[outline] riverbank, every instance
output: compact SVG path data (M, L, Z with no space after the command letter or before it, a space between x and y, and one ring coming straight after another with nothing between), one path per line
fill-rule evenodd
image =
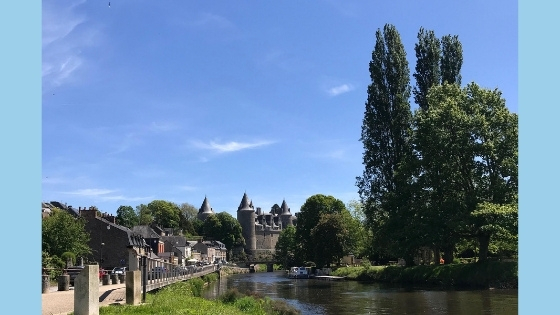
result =
M438 286L448 288L507 289L518 289L518 267L517 262L486 261L473 263L461 264L436 265L404 267L394 266L342 267L334 271L332 275L341 276L351 280L380 282L387 283L426 286Z
M99 308L99 314L105 315L122 314L205 314L240 315L244 314L255 315L296 315L301 312L283 301L273 300L269 298L255 294L247 295L235 290L229 290L217 299L213 300L208 300L202 297L204 287L209 283L217 281L218 277L218 273L213 273L200 278L192 279L167 286L153 293L146 294L146 303L134 306L125 304L108 306ZM244 273L249 273L245 268L233 268L224 268L219 277L235 274Z

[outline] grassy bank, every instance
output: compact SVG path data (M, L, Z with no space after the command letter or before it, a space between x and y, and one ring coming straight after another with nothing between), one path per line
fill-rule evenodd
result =
M348 279L364 281L374 281L387 283L452 287L463 288L517 288L518 281L517 266L517 262L508 262L489 261L475 263L405 267L393 266L343 267L333 271L333 275L346 277Z
M217 300L207 300L201 297L205 284L217 280L216 274L212 274L208 277L201 279L199 278L177 283L167 286L155 293L151 294L147 294L145 304L135 306L127 305L113 305L100 308L99 314L103 315L124 314L179 314L186 315L197 314L240 315L244 314L255 315L285 315L300 314L300 311L294 309L282 301L277 301L261 296L242 294L234 290L228 291Z

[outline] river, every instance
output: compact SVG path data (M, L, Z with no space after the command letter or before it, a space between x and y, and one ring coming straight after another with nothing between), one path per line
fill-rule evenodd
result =
M205 297L212 299L225 292L230 288L236 288L241 292L253 291L274 299L281 299L301 310L303 315L331 314L335 315L350 314L444 314L476 314L509 315L518 313L518 290L440 290L421 288L408 288L371 283L363 283L355 281L329 281L310 279L288 279L283 272L261 272L228 276L210 285L205 293Z

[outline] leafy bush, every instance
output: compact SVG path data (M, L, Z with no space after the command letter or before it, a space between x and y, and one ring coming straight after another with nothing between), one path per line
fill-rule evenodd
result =
M245 296L245 295L240 292L235 288L231 289L229 289L223 294L219 297L219 300L223 302L223 303L232 304L237 300Z
M259 302L252 297L246 296L239 299L238 299L234 302L234 306L236 307L240 310L244 312L256 313L261 309L260 306Z
M74 265L76 261L76 256L74 253L70 252L64 252L61 256L62 261L65 262L65 267L67 261L70 261L70 265Z
M205 281L199 278L194 278L196 279L191 279L186 282L190 287L190 291L192 295L193 296L197 297L201 297L202 296L202 292L204 287Z

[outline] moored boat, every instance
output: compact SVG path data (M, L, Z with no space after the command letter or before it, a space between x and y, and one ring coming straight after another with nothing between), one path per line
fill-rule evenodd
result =
M304 279L309 278L309 273L306 267L291 267L289 271L288 272L288 277L291 278L299 279L306 278Z

